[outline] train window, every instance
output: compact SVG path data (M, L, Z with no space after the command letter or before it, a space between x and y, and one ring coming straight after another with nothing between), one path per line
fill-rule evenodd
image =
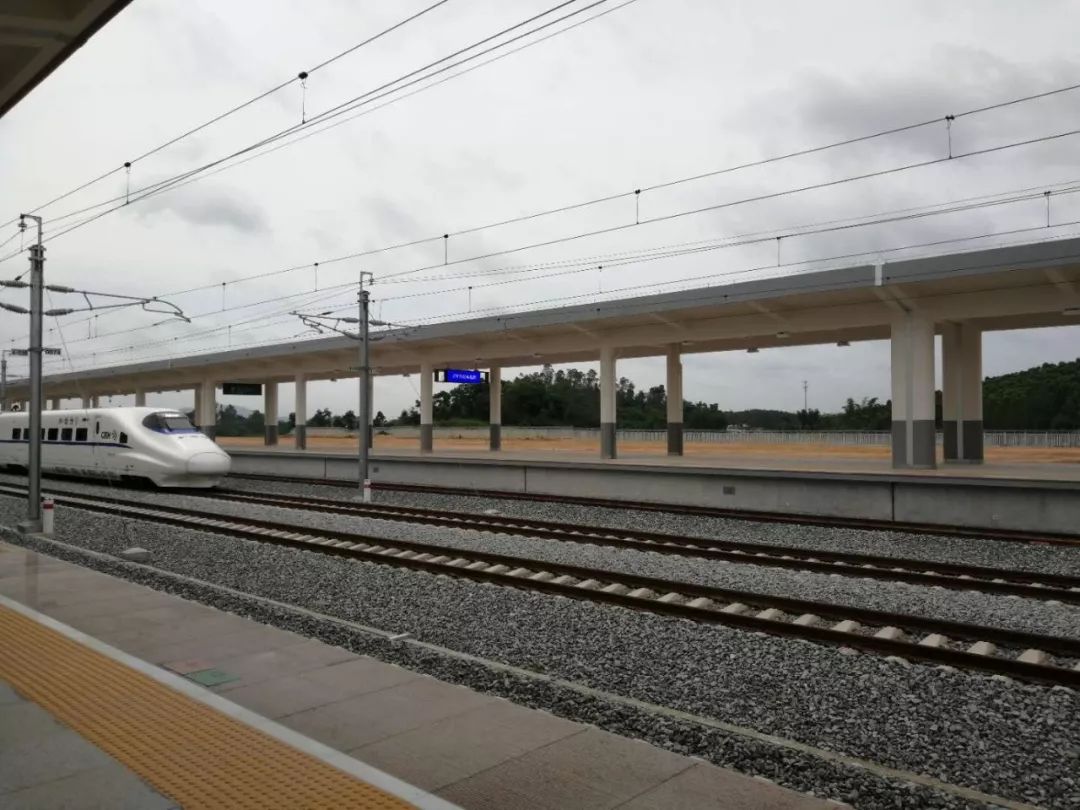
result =
M84 427L80 427L75 429L75 441L87 441L88 437L88 428ZM69 432L71 429L65 429L65 432Z
M95 435L101 434L100 433L100 423L99 421L95 423Z
M45 428L41 428L40 432L40 436L42 440L46 440L46 430Z
M119 442L122 444L127 444L128 440L128 435L124 432L119 432Z
M71 441L72 437L72 428L62 428L61 433L61 441Z
M49 428L47 434L47 441L56 441L58 437L58 428Z
M143 426L155 431L167 433L174 432L194 432L195 428L187 416L177 413L167 413L159 412L148 414L143 421Z
M14 440L19 440L21 436L21 428L13 428L11 438Z

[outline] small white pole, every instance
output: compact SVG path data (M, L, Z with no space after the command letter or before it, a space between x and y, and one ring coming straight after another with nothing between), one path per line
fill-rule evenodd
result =
M53 498L45 497L41 503L42 524L41 533L47 537L52 537L54 532L55 505Z

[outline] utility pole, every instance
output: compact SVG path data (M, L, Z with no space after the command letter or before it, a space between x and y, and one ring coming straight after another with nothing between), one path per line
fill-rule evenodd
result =
M291 312L304 324L318 333L326 329L359 341L359 417L358 486L363 500L369 503L371 496L371 483L369 471L370 450L372 445L372 420L371 416L373 395L372 380L372 370L370 364L370 344L372 339L369 333L370 326L390 327L400 325L370 318L370 294L364 287L365 276L374 284L373 274L362 270L360 277L358 300L358 317L336 317L330 312L308 314L296 311ZM341 329L337 324L357 324L357 332L352 332ZM387 335L376 335L374 340L384 339ZM408 331L408 327L403 327L403 331Z
M369 291L364 288L365 271L361 271L358 299L359 307L359 338L360 348L359 371L359 486L363 502L371 502L371 485L369 471L369 464L371 433L371 379L369 341Z
M7 358L8 350L0 350L0 411L7 411Z
M804 395L804 411L808 413L808 381L803 380L802 384Z
M30 247L30 335L29 358L30 379L28 485L28 503L27 520L19 526L26 533L41 533L42 527L41 478L42 364L43 281L44 251L42 240L42 218L24 213L20 218L20 228L25 229L25 219L35 220L37 224L37 242Z

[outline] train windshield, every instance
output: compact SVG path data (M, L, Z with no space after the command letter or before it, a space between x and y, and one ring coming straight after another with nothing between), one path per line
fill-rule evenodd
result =
M175 412L158 412L150 414L144 418L143 425L152 430L165 433L188 432L194 432L196 429L190 420L186 415Z

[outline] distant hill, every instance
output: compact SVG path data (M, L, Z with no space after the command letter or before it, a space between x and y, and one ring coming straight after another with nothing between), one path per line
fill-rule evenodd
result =
M983 389L985 426L990 429L1029 429L1033 430L1080 429L1080 359L1072 361L1043 365L1007 375L985 378Z

